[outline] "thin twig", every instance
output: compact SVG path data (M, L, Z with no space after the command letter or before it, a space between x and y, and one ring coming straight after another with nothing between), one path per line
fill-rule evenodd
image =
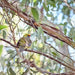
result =
M73 9L75 12L75 9L68 4L67 1L67 0L62 1L67 5L69 9Z
M19 9L17 10L19 11L17 11L16 7L12 5L7 1L5 0L1 0L3 4L3 7L9 8L11 10L18 14L18 15L19 16L25 20L25 22L26 20L28 24L29 22L29 25L33 27L34 26L37 28L40 26L43 28L44 33L45 33L60 40L66 43L72 47L75 48L75 42L74 42L65 36L61 35L60 32L56 32L58 31L52 28L46 27L42 25L42 26L32 19L32 21L34 25L31 24L30 23L31 18L26 15L24 15L22 11ZM19 12L19 13L17 12L20 11Z
M4 39L0 38L0 40L1 40L7 43L16 48L19 48L17 46Z
M44 53L33 50L29 50L25 49L25 51L30 52L36 53L44 56L57 62L60 64L61 64L66 67L70 68L71 70L75 71L75 69L74 68L69 66L66 64L65 64L58 60ZM4 40L5 39L0 38L0 40L4 41L12 46L16 48L19 48L8 41Z
M44 56L57 62L61 64L66 67L70 68L71 70L75 71L75 69L74 68L69 66L66 64L65 64L58 60L44 53L32 50L29 50L25 49L25 51L36 53Z
M72 60L73 63L75 63L75 61L73 60L68 56L60 52L54 47L50 44L46 42L45 43L50 46L56 51L62 55Z
M29 65L31 67L35 67L36 69L37 70L42 73L45 74L49 74L50 75L51 73L41 68L37 67L35 63L32 61L25 59L21 62L19 63L27 63L27 65Z

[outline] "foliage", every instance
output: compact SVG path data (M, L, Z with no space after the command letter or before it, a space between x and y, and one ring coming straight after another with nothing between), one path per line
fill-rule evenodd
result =
M61 49L59 53L57 50L60 49L59 47L63 48L64 47L64 43L56 39L51 37L45 33L43 31L42 27L39 26L36 31L35 26L32 26L35 28L33 28L27 24L25 22L22 18L19 17L19 13L18 15L13 11L12 11L9 9L1 7L0 16L0 38L2 38L6 40L15 45L16 45L17 41L26 33L32 34L31 35L32 45L30 49L30 50L34 51L33 50L38 52L42 52L42 54L41 54L30 52L24 51L19 53L23 56L24 59L23 59L18 55L17 54L17 50L16 48L11 46L6 43L3 43L3 46L0 42L0 65L1 63L0 68L1 66L0 70L1 70L0 74L5 75L23 75L27 74L32 75L42 75L42 74L41 70L36 68L37 67L29 67L31 66L28 63L22 62L25 58L26 59L30 61L34 61L34 62L38 68L39 66L44 72L44 70L52 73L57 73L66 72L65 67L64 67L59 63L56 62L58 61L54 61L44 56L43 53L44 53L56 59L65 64L67 64L66 60L64 63L65 56L60 53L61 51ZM49 25L47 26L52 26L52 25L56 28L61 30L65 35L66 36L70 37L74 42L75 40L75 36L74 31L75 33L75 27L73 26L72 25L71 20L72 22L71 18L74 14L73 10L66 6L65 2L64 2L61 0L57 1L59 0L18 0L16 3L17 5L18 3L19 7L23 13L25 12L28 16L34 18L34 21L41 24L42 23ZM67 2L70 6L74 7L74 3L73 0L67 0ZM72 62L69 55L66 55L70 58L66 57L69 62ZM15 1L13 4L12 1L13 0L10 0L9 3L11 3L12 5L16 5L15 4ZM4 47L5 52L3 53L2 54L3 48ZM20 13L20 11L17 12ZM66 53L65 51L64 55ZM63 57L64 59L61 58ZM1 43L1 39L0 41ZM17 6L16 7L17 9Z
M32 13L35 20L38 21L39 20L39 16L38 12L35 8L31 8Z
M3 45L0 45L0 56L1 56L3 49Z

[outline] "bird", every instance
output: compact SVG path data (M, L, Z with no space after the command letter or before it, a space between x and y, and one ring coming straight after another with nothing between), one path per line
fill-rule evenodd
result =
M17 43L17 47L20 49L20 53L22 51L24 51L24 49L29 49L31 45L32 42L30 38L31 35L29 34L25 34L22 38L21 37Z

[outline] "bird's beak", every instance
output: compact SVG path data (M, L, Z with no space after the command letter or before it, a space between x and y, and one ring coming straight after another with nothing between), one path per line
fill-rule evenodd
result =
M28 36L30 37L32 35L29 34Z

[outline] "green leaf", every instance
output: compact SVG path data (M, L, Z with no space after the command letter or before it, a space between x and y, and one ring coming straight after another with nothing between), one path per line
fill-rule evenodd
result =
M7 26L5 25L0 25L0 30L5 29L3 28L7 28Z
M3 49L3 45L0 45L0 56L1 56Z
M31 8L31 11L33 16L36 21L40 20L39 19L39 14L36 8Z
M55 56L56 56L58 55L54 52L51 53Z
M29 58L29 60L32 59L34 54L32 54Z
M65 44L61 41L60 40L60 45L63 46Z
M49 10L49 5L48 8L44 2L43 5L43 6L47 13Z
M67 31L66 27L65 29L64 27L64 33L66 36Z
M11 65L11 64L8 60L7 67L10 67Z
M9 70L11 75L16 75L16 74L10 66Z
M42 27L38 27L38 36L39 38L41 34L42 36L44 32L43 31Z
M15 12L11 10L12 16L13 18L15 14Z
M25 9L21 10L24 12L27 10Z
M26 2L26 0L22 0L21 5L21 6L25 6L24 5Z
M14 51L10 49L6 51L8 52L7 53L9 54L14 52Z
M6 32L7 31L3 30L3 39L7 38L6 37Z
M38 0L33 0L33 4L34 3Z
M39 29L38 30L40 34L43 34L43 30L41 26L37 28Z

